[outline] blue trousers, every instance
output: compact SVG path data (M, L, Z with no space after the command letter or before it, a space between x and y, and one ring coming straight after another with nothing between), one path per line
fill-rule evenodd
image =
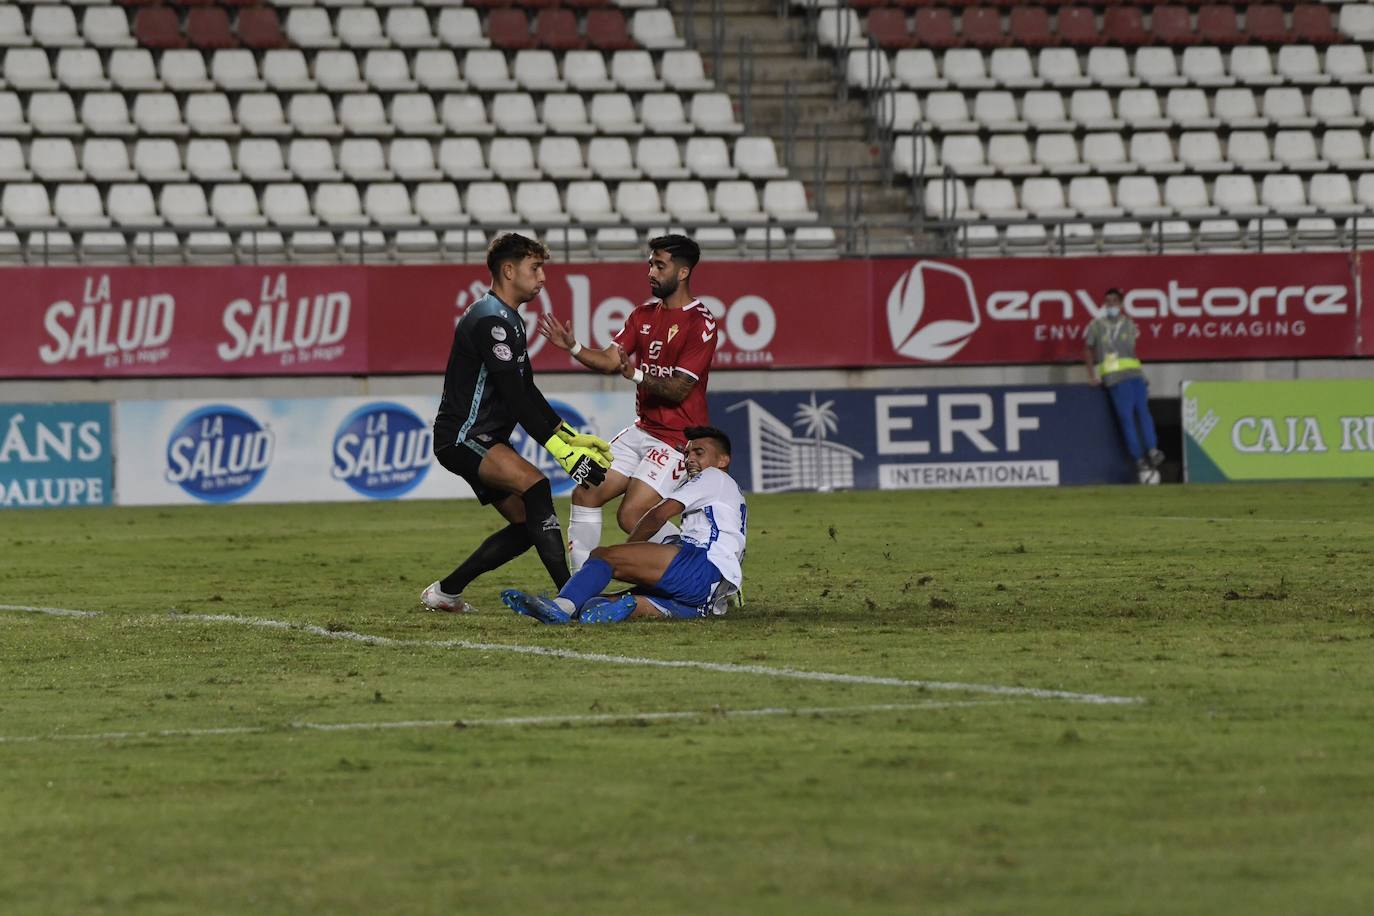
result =
M1107 391L1128 451L1137 463L1150 451L1157 447L1156 431L1148 406L1147 386L1143 377L1136 376L1109 386Z

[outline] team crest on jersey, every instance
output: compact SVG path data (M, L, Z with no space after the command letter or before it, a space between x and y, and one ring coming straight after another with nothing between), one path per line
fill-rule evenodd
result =
M679 326L674 323L669 330L667 337L667 342L670 343L675 335L678 334Z
M641 327L640 333L646 335L651 333L651 325L648 323L643 323Z
M498 341L504 341L507 336L506 330L498 325L494 325L491 330L491 336Z
M493 346L492 351L497 358L503 361L507 361L511 360L513 354L509 346L503 343L498 343Z

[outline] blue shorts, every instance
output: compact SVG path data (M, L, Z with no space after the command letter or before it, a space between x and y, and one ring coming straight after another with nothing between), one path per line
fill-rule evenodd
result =
M645 596L672 618L692 618L709 616L711 602L717 585L723 580L719 570L708 560L707 549L680 541L677 553L657 584L651 587L639 587L632 590L634 594Z

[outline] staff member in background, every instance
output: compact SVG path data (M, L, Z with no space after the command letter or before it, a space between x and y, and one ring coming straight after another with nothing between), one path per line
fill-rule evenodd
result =
M1148 390L1140 361L1136 354L1137 327L1122 309L1123 294L1118 288L1111 288L1105 292L1103 313L1089 324L1085 333L1085 360L1091 384L1105 386L1128 451L1135 462L1140 483L1156 484L1160 482L1159 468L1165 457L1158 448L1155 427L1148 405Z

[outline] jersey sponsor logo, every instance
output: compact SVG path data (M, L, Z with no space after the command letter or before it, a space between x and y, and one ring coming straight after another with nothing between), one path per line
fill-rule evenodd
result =
M166 479L197 499L214 503L230 502L245 495L258 485L272 461L275 441L274 433L245 411L226 405L211 405L197 410L186 416L174 429L168 441Z
M360 407L342 421L334 435L332 477L347 484L355 491L370 498L388 499L400 496L417 486L429 471L432 440L432 431L414 412L403 406L392 402L375 402Z
M497 343L492 348L492 354L502 361L510 361L513 355L509 346L503 343Z
M655 360L659 358L663 349L664 345L662 341L655 340L650 343L648 350L648 357Z
M642 367L647 376L659 378L667 378L672 376L675 371L675 367L656 364L646 364Z
M493 325L491 329L491 336L498 341L503 341L508 337L505 329L498 325Z

